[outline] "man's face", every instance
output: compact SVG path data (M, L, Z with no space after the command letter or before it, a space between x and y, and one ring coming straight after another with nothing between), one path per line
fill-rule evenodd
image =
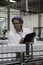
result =
M21 29L22 24L19 22L20 21L15 19L13 22L13 25L16 30L16 31L20 31Z

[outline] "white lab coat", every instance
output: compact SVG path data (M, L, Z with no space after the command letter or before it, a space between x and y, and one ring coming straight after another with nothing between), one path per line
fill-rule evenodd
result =
M16 46L21 44L19 43L22 37L23 38L24 38L26 34L31 33L30 29L26 28L23 28L23 31L18 33L15 31L11 31L8 38L9 42L9 45Z
M23 38L24 38L26 34L32 33L30 29L26 28L23 28L23 31L18 33L15 31L15 30L10 32L8 38L9 42L8 45L17 46L21 44L19 43L22 37ZM34 43L36 43L36 39L34 39Z

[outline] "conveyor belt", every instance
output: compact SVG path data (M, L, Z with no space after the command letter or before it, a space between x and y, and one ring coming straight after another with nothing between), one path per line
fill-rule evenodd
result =
M9 61L0 61L0 65L4 65L13 64L20 64L21 62L17 60L15 61L16 60L13 60Z

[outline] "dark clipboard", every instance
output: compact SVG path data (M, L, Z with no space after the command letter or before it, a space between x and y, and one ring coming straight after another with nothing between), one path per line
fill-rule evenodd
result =
M34 32L31 33L26 35L24 39L23 43L28 43L33 41L31 40L35 37L36 33Z

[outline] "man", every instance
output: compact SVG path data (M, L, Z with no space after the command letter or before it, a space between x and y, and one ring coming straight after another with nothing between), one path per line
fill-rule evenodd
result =
M9 35L9 40L10 42L14 42L14 44L12 43L11 45L18 45L23 42L25 35L31 33L30 29L26 28L23 28L23 23L24 23L22 18L20 17L15 17L12 19L12 23L14 27L14 31L11 31Z
M24 39L25 35L31 33L30 29L26 28L23 28L23 23L24 23L22 18L20 17L14 17L12 20L13 28L14 26L14 31L11 31L9 35L9 41L11 42L10 45L17 46L21 44L19 43L22 43Z

